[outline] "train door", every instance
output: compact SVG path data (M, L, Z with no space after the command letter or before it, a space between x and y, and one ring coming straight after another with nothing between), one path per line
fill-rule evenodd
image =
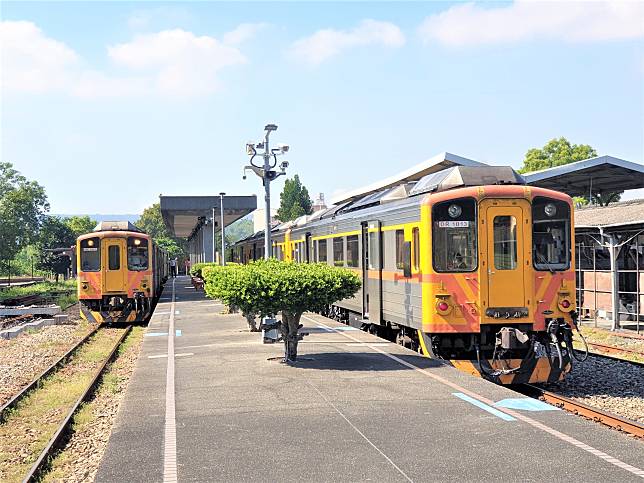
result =
M524 252L524 241L526 226L523 221L525 217L522 208L515 203L500 204L496 203L488 206L485 213L487 246L487 280L488 310L490 315L497 313L502 315L510 311L502 309L520 309L526 307L525 272L526 262Z
M104 254L105 259L103 266L106 267L105 272L105 292L123 292L125 287L125 277L127 273L126 268L127 261L124 256L125 252L125 239L117 238L113 239L108 238L103 240Z
M368 319L373 323L380 323L382 312L382 243L381 239L382 235L380 221L374 220L367 223L363 228L363 316Z

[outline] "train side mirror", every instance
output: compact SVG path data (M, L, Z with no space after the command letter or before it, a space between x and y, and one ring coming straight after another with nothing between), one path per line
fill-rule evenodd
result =
M412 276L411 257L411 241L405 241L402 248L403 250L402 255L403 269L403 273L404 277L408 278Z

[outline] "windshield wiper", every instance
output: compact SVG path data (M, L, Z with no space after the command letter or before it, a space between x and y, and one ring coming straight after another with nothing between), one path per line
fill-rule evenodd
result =
M546 258L540 252L535 250L535 253L540 260L541 263L545 265L552 275L553 274L555 273L555 271Z

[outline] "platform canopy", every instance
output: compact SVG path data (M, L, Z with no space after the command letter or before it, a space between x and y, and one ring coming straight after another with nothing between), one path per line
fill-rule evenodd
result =
M217 229L221 226L220 201L220 196L162 196L160 198L161 213L164 223L175 236L189 238L203 225L204 220L211 219L214 212ZM255 195L249 196L224 196L224 228L257 208L257 199Z
M635 163L610 156L601 156L564 165L524 174L523 175L529 185L552 189L564 192L571 196L587 196L591 194L617 192L627 190L644 188L644 165Z

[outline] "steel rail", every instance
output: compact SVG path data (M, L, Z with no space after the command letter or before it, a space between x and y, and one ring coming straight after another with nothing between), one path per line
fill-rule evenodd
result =
M641 362L618 357L604 353L599 352L589 351L589 356L598 357L603 359L607 359L611 361L618 362L626 363L640 367L644 367L644 362ZM578 353L582 353L584 352L578 349L574 349Z
M30 483L39 481L41 474L50 462L50 459L61 445L68 429L71 425L74 416L83 402L89 399L97 385L100 381L107 365L112 361L118 349L132 329L132 325L128 325L123 332L102 364L96 371L90 383L72 407L54 435L50 439L46 446L42 451L39 457L29 470L28 474L24 478L23 483Z
M530 384L520 385L521 392L531 397L538 398L542 398L547 402L557 407L600 423L623 432L630 434L639 438L644 438L644 425L621 417L587 405L569 398L546 390Z
M644 352L632 349L608 345L597 343L592 342L588 342L589 346L602 350L608 353L624 353L633 354L644 358Z
M75 345L48 368L33 380L24 388L0 408L0 423L6 420L6 417L9 411L13 408L26 396L34 389L38 387L44 378L56 371L60 367L82 346L95 334L104 326L97 325Z

